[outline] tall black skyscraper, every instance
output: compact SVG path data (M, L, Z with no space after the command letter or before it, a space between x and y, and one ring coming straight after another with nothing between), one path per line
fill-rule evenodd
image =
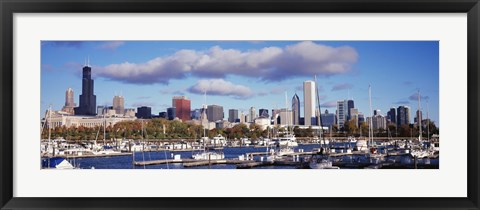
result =
M394 108L390 108L390 110L391 111L387 112L387 116L390 121L390 123L396 124L396 109Z
M347 119L350 120L352 118L351 113L351 109L354 108L355 108L354 105L354 101L352 100L347 100L347 114L348 112Z
M96 97L94 94L94 82L91 77L91 68L88 63L83 67L82 88L82 93L79 97L79 107L75 107L75 115L96 115Z
M293 125L300 125L300 101L298 96L295 92L295 94L292 98L292 109Z

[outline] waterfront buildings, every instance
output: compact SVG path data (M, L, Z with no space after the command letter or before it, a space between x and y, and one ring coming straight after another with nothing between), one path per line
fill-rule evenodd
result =
M137 118L144 119L151 119L152 117L151 107L146 106L142 106L137 108Z
M410 108L407 106L399 106L397 109L397 127L400 127L402 125L409 125L410 123Z
M79 97L79 107L75 107L74 110L75 115L88 115L92 116L96 115L96 95L94 95L94 81L91 77L91 68L88 63L83 67L82 86L82 93Z
M236 109L229 109L229 116L228 121L232 123L237 122L239 120L238 115L238 110Z
M293 125L300 125L300 114L301 116L300 109L300 100L296 92L292 98L292 109Z
M116 96L118 95L114 96L113 101L113 109L114 109L116 114L119 115L123 115L125 110L124 105L124 97L122 96Z
M187 97L183 96L174 96L172 99L172 107L176 107L175 112L176 117L177 117L183 121L187 121L191 119L190 115L191 107L191 102Z
M71 127L77 127L81 126L89 128L97 127L98 126L103 126L105 122L107 126L114 126L116 123L124 121L132 121L136 119L135 117L108 117L104 118L103 116L79 116L69 115L69 113L52 111L50 116L47 110L47 117L42 120L45 125L51 125L52 128L64 126L68 128ZM49 119L50 121L52 123L49 123Z
M312 124L312 119L315 120L315 118L316 99L315 82L313 81L304 81L303 85L304 93L304 122L305 126L313 125Z
M72 88L68 88L66 91L65 96L65 104L63 108L62 107L62 111L66 112L73 115L74 113L74 109L76 105L74 102L74 92Z
M218 120L223 120L224 118L223 106L215 105L208 105L207 108L207 115L208 121L213 122L220 121Z

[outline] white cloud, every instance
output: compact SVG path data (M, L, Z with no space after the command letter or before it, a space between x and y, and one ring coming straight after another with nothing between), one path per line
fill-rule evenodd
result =
M322 104L321 103L321 107L326 108L332 108L337 106L337 101L329 101L327 102L326 102Z
M208 95L230 96L237 99L245 99L254 96L253 91L249 88L245 86L241 85L237 85L225 80L221 79L211 79L207 80L200 80L194 85L187 89L191 93L200 94L204 94L205 90Z
M334 85L331 90L332 91L336 91L348 89L352 89L353 88L353 84L347 83L343 83L335 85Z
M327 76L346 73L350 71L352 65L357 61L358 55L355 49L348 46L334 47L318 44L308 41L297 43L283 48L275 47L267 47L260 49L242 51L235 49L224 49L216 45L205 51L185 50L180 50L172 55L155 58L144 63L134 63L126 62L118 64L113 64L99 68L99 75L114 80L122 81L128 83L137 83L144 84L159 83L168 84L171 79L181 79L191 75L203 78L224 78L228 75L234 75L257 78L263 81L278 81L296 77L317 75L322 76Z

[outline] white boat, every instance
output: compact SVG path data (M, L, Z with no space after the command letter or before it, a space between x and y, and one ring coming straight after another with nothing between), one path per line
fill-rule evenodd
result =
M337 166L333 166L332 164L332 161L326 158L321 158L313 156L311 161L309 163L309 167L312 169L341 169Z
M283 137L278 137L271 140L274 142L275 142L275 144L281 147L297 147L298 145L297 140L296 142L296 137L292 134L287 134Z
M192 158L196 160L218 160L225 159L225 157L223 153L213 152L204 152L200 153L192 155Z
M42 168L45 169L75 169L75 167L69 162L64 158L58 157L52 157L54 158L49 158L42 160Z
M217 146L227 146L227 142L225 138L226 137L221 136L223 135L218 134L217 136L213 137L211 144L213 144Z

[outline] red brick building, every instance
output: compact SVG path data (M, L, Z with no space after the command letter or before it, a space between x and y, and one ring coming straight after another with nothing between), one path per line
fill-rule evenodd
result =
M175 113L177 117L183 121L186 121L191 120L191 101L184 96L174 96L172 99L172 107L175 107L176 109Z

